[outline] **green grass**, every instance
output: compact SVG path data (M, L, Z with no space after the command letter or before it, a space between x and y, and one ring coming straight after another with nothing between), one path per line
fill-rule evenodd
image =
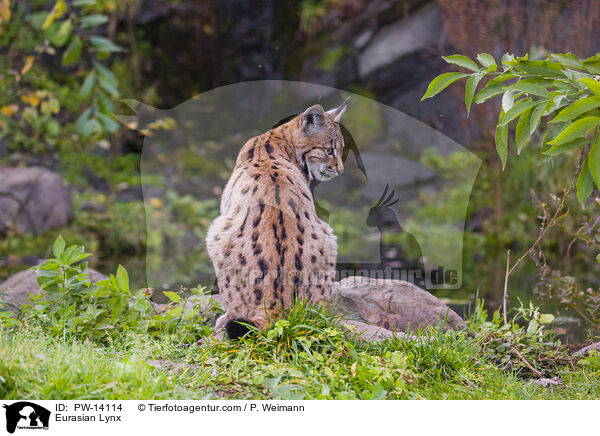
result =
M269 330L256 332L237 342L202 339L192 344L181 344L177 335L156 338L132 332L114 335L111 343L101 345L90 341L82 342L51 336L38 328L22 325L15 330L0 330L0 397L7 399L188 399L215 398L250 399L600 399L600 355L593 355L578 362L557 359L553 365L536 361L534 352L526 356L548 376L560 376L564 386L544 387L530 383L528 373L518 366L508 369L500 367L500 359L483 344L489 344L490 328L484 336L480 327L474 339L461 332L440 332L432 329L421 333L421 340L396 339L378 343L367 343L349 336L338 318L332 316L323 308L299 304L293 308L286 319L277 321Z

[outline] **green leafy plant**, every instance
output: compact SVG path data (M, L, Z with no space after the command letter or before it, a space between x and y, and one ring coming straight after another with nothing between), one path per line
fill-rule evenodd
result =
M578 167L577 194L582 206L593 190L594 183L600 188L600 136L597 131L600 124L600 84L596 75L600 73L600 53L586 59L580 59L571 53L550 55L544 60L530 60L527 55L518 58L506 53L498 64L490 54L482 53L477 56L478 63L464 55L453 55L442 58L448 62L472 73L449 72L436 77L430 84L422 100L433 97L456 81L466 78L465 105L469 113L472 103L481 104L495 96L502 96L502 107L495 134L496 148L504 168L508 159L508 127L515 122L514 144L518 155L538 129L543 118L550 118L541 150L543 158L551 158L559 154L573 150L581 150L582 159Z
M544 253L541 249L532 257L540 272L540 280L534 288L536 295L540 300L551 302L556 305L558 313L566 310L573 314L593 330L600 331L600 289L580 285L582 281L571 275L565 275L559 269L551 268ZM583 221L574 232L569 232L573 238L568 247L578 244L587 246L596 254L600 249L600 218L594 216ZM539 203L540 215L548 215L547 205ZM596 255L596 261L600 261L600 255Z
M133 292L130 288L128 272L120 265L116 273L108 278L94 283L90 278L85 260L92 255L85 252L84 247L75 245L66 248L64 239L60 235L55 241L52 249L54 257L33 268L38 273L38 283L46 294L31 297L31 301L21 309L19 318L22 323L39 325L53 335L66 337L87 338L104 342L111 339L116 334L128 331L152 335L174 335L173 339L186 344L210 333L210 329L207 325L207 315L219 310L213 301L209 299L204 288L194 289L184 297L177 293L167 292L170 303L162 306L152 304L148 290L142 289ZM14 316L2 316L0 319L5 327L16 327ZM187 304L192 296L196 297Z
M469 322L470 326L476 334L477 339L481 347L482 357L492 362L503 370L510 370L521 377L547 377L552 375L558 367L567 364L574 363L559 340L553 335L551 326L555 318L551 313L542 313L539 307L535 306L530 302L528 306L521 304L516 310L515 316L507 323L503 322L501 311L494 312L491 320L487 320L487 314L483 307L483 301L476 301L475 310Z
M64 141L65 131L75 133L86 141L96 142L117 131L121 126L112 116L115 98L119 97L119 88L116 76L101 62L110 55L125 50L99 34L101 26L108 22L109 18L102 13L102 3L95 0L76 0L71 2L57 0L51 10L45 10L36 2L33 11L27 11L23 4L13 3L10 19L0 23L0 51L3 55L0 61L0 116L1 138L7 138L12 150L28 150L41 151L61 145ZM59 56L61 60L62 71L55 71L55 64L48 60ZM67 77L63 72L74 72Z

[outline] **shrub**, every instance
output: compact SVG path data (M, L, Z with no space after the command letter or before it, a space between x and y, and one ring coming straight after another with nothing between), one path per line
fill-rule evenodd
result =
M93 283L86 271L87 267L85 260L91 255L81 246L65 247L65 240L60 235L53 244L53 257L33 268L39 275L38 282L46 295L33 296L30 303L23 306L19 314L19 320L24 323L39 325L46 331L57 336L66 336L103 342L109 341L113 335L128 331L156 335L173 335L175 339L181 342L190 342L210 333L210 329L207 325L208 313L216 311L215 303L206 295L205 288L192 289L187 297L182 298L181 293L165 292L171 303L163 306L154 305L150 299L149 289L130 290L128 272L120 265L116 273L107 279ZM0 322L9 327L14 327L16 323L13 317L7 315L0 318ZM197 297L186 308L186 304L191 296Z

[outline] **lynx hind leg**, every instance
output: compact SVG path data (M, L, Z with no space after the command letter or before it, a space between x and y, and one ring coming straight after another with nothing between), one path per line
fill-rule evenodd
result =
M215 272L218 276L224 262L224 252L225 245L232 243L231 236L227 230L231 225L231 218L221 215L216 218L211 224L207 232L206 241L206 245L209 256L214 266Z

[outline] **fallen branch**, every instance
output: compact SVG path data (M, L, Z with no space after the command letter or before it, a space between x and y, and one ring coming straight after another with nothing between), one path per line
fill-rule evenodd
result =
M522 361L536 376L541 378L542 377L542 373L540 372L532 366L518 350L515 346L512 346L512 349L515 353Z

